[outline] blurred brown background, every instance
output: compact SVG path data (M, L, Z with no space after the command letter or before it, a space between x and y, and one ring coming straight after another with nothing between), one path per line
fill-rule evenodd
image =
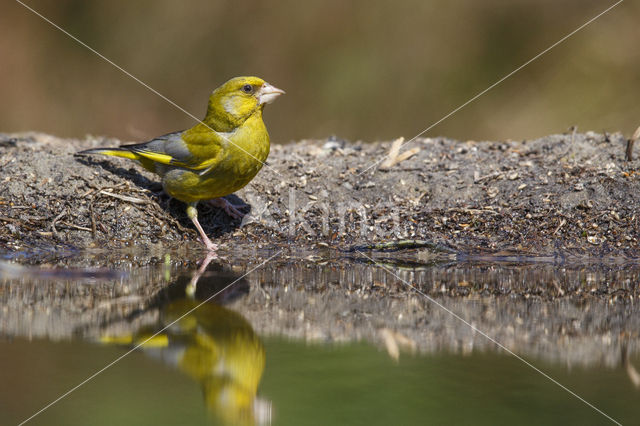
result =
M318 0L258 1L85 0L23 1L198 117L203 117L209 92L230 77L246 74L259 75L288 93L266 109L265 117L274 142L282 143L305 138L322 138L332 135L352 140L371 140L412 137L615 2L611 1L579 0L553 1L549 0L359 1ZM443 135L463 139L518 139L565 131L572 124L582 130L633 132L640 123L640 4L628 0L425 135ZM63 136L106 135L128 140L141 140L194 125L193 120L14 1L0 4L0 96L0 132L36 130Z

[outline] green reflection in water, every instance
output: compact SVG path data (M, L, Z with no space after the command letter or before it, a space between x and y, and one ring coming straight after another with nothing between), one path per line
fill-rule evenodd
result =
M271 419L276 424L608 424L608 420L510 355L474 349L466 355L436 350L418 355L401 354L398 363L377 346L363 343L312 345L271 335L258 337L254 330L263 324L246 320L265 299L256 298L252 304L233 303L240 313L215 303L206 303L136 351L33 420L33 424L250 424ZM129 310L114 323L100 323L98 316L89 322L109 332L100 334L103 345L95 344L95 334L82 334L81 322L74 323L79 335L88 339L60 343L44 340L27 341L28 332L11 341L0 341L0 424L17 424L124 353L132 347L235 281L234 285L215 298L216 302L245 301L251 284L225 266L204 262L193 278L190 273L166 278L171 284L158 280L159 272L152 269L148 286L157 285L146 308L132 315ZM632 365L640 365L637 351L628 364L624 344L621 363L602 363L590 358L584 367L565 367L566 346L557 345L562 354L546 358L517 351L542 370L624 424L636 424L640 410L637 405L640 377ZM477 267L469 269L431 269L414 278L417 283L433 281L472 282L505 284L509 279L526 289L544 282L544 274L524 280L513 270L504 269L487 274ZM306 282L309 286L296 288L303 303L319 303L312 276L320 282L334 282L332 277L303 265L307 275L297 274L295 269L274 282L254 277L254 283L263 285L260 295L267 295L284 309L298 310L295 299L286 299L276 291L289 282ZM367 278L366 265L350 265L349 271L369 282L382 282L374 276ZM30 288L26 282L7 287L5 293L19 296ZM591 278L593 286L602 281L612 289L624 280ZM592 322L596 305L583 304L580 310ZM536 320L540 310L528 311L528 305L515 311L527 313L526 320ZM425 310L420 314L435 323L435 312ZM36 313L41 305L22 302ZM582 283L571 275L566 283ZM509 306L517 308L517 299L508 300ZM4 310L0 320L11 320ZM454 334L454 343L466 336ZM426 348L450 347L424 344ZM34 284L34 288L44 291L46 287ZM7 296L8 308L14 299ZM28 318L18 317L28 326ZM15 329L30 330L26 325ZM420 329L430 324L418 323ZM581 343L574 335L572 342Z
M258 393L273 403L273 424L319 425L340 424L608 424L606 419L510 356L494 353L477 353L467 356L442 353L433 355L407 356L403 354L397 364L383 352L368 344L351 344L340 346L309 345L279 338L264 338L268 364ZM196 424L219 423L221 418L208 418L197 386L183 374L161 362L149 362L149 357L135 352L116 366L39 417L33 424ZM0 343L0 359L4 364L12 361L14 368L0 371L2 409L0 413L0 424L16 423L36 408L32 399L54 396L118 354L114 347L84 343L22 342ZM629 380L623 368L592 367L570 369L533 360L537 365L624 424L635 424L640 410L637 405L638 393ZM38 362L32 363L39 356L46 368Z
M174 366L200 384L203 391L205 404L210 412L225 424L236 424L249 425L263 423L269 417L269 403L256 397L258 387L265 365L265 352L261 341L245 318L236 312L214 302L213 298L235 298L248 284L239 277L218 264L207 273L211 258L207 257L189 282L179 279L156 297L160 312L160 321L158 325L145 327L134 334L116 335L104 335L100 340L106 344L140 345L143 351L169 365Z
M255 424L254 409L256 401L257 388L265 365L265 353L262 344L248 322L240 314L215 304L211 303L203 305L180 320L163 333L144 343L142 350L149 355L177 368L200 384L203 390L205 403L210 411L226 423L233 424ZM169 303L163 313L163 326L177 319L197 306L199 302L192 300L184 299ZM157 329L148 329L131 336L107 337L103 338L103 343L126 343L139 344L150 338ZM258 410L265 404L258 404Z

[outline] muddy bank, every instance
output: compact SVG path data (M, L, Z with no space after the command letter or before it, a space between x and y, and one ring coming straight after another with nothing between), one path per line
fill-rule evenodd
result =
M232 220L219 210L200 203L200 219L206 232L223 244L223 248L281 246L294 250L327 246L344 249L352 246L405 239L428 240L458 252L477 253L515 252L540 255L609 258L638 258L640 179L635 171L638 161L626 162L624 156L626 139L620 134L600 134L591 132L553 135L530 141L475 142L435 138L421 138L402 148L400 154L410 149L418 152L383 171L379 165L368 168L389 153L392 143L352 143L340 140L302 141L287 145L274 145L267 164L254 181L230 199L250 204L250 214L241 222ZM33 249L80 249L90 247L122 248L132 246L199 249L196 232L186 216L183 203L161 194L157 178L128 160L103 157L76 157L73 152L90 147L120 145L121 141L99 138L68 140L41 134L5 135L0 146L0 250L13 253Z

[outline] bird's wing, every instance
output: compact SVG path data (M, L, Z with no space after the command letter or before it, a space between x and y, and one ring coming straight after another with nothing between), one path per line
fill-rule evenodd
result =
M223 137L216 132L209 131L195 132L191 130L187 131L170 133L143 143L121 146L140 156L158 163L195 170L208 169L217 163L223 150Z

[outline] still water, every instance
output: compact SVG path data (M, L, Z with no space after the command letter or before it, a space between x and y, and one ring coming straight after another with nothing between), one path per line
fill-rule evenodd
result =
M640 389L637 298L638 266L564 265L536 262L451 262L429 263L385 258L374 264L327 253L299 256L284 256L258 267L267 254L241 255L199 263L174 254L124 254L111 253L39 257L37 267L15 268L15 263L1 263L0 424L19 424L99 371L105 369L32 419L28 424L154 424L318 424L614 424L608 418L488 339L483 332L621 424L638 424ZM404 282L414 285L422 294L412 291Z

